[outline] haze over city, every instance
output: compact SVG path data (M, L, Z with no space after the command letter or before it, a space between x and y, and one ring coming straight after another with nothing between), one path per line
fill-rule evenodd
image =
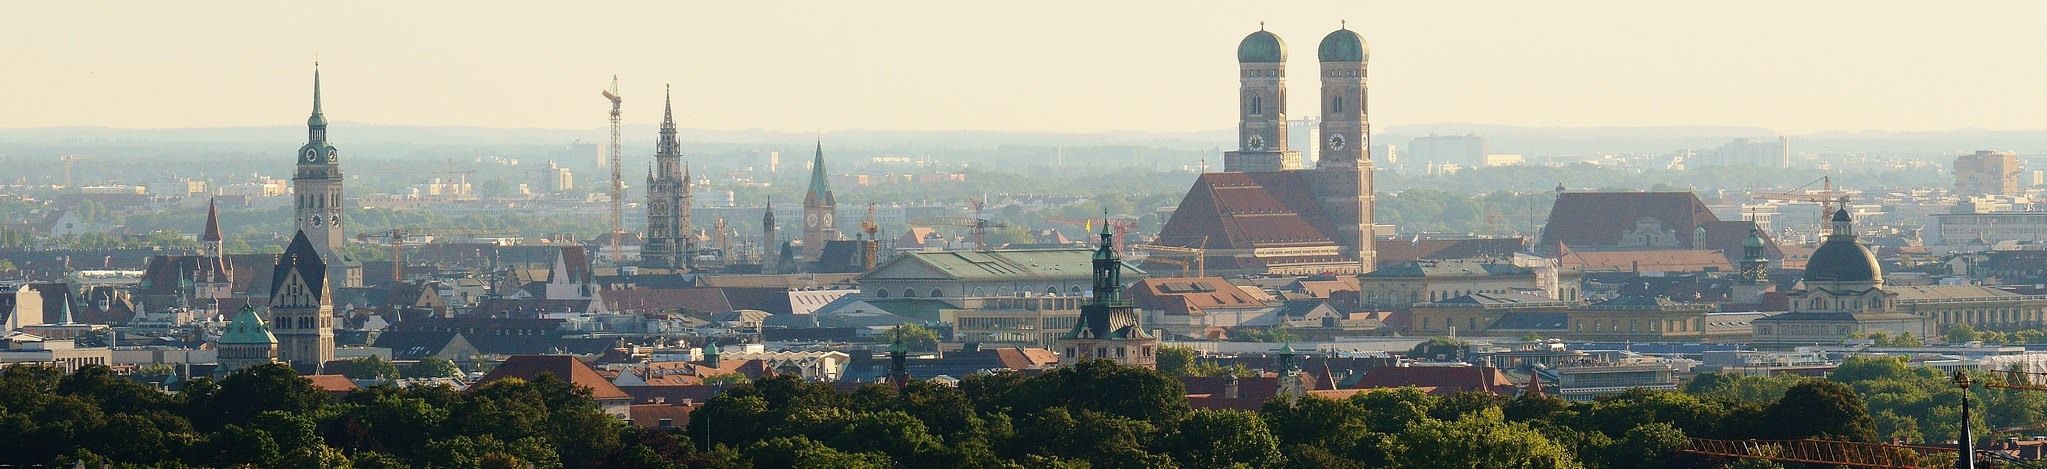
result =
M604 104L594 93L620 74L628 123L649 124L659 119L658 97L664 84L676 86L677 124L685 129L823 131L854 129L1180 132L1225 129L1232 102L1231 44L1262 21L1299 54L1344 20L1371 43L1374 124L1474 123L1542 127L1721 125L1760 127L1791 134L1857 130L2047 129L2047 90L2035 80L2047 72L2047 32L2033 24L2047 9L2039 2L1726 2L1675 4L1616 2L1289 2L1282 4L1203 2L900 3L748 2L443 4L418 2L127 4L116 7L66 2L15 2L1 7L0 60L13 72L0 75L0 127L88 126L158 128L272 125L302 113L310 64L322 60L336 120L369 124L571 129L599 128ZM1295 65L1296 81L1312 77L1312 69ZM1312 95L1298 92L1290 98L1298 110Z
M995 468L1784 469L1788 467L2047 468L2047 115L2046 4L1515 2L638 3L6 4L0 10L0 299L0 467L632 468Z

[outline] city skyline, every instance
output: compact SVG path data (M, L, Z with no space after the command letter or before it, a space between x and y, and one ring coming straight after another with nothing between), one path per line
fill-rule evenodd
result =
M0 75L1 127L171 128L270 125L304 115L312 62L322 60L334 119L377 124L570 129L599 128L607 105L596 94L613 74L621 75L628 123L656 123L661 85L675 86L678 127L717 130L837 131L842 130L1202 131L1225 128L1233 115L1231 46L1264 23L1289 45L1288 73L1296 80L1313 79L1313 41L1346 23L1372 46L1375 125L1462 123L1559 127L1697 125L1758 126L1784 132L2047 128L2047 117L2026 111L2047 103L2047 90L2024 81L2046 70L2047 34L2022 24L2047 6L2019 3L1949 5L1751 2L1696 9L1615 3L1579 3L1563 9L1510 3L1450 6L1324 3L1264 9L1148 3L1062 8L924 4L869 11L858 5L629 5L613 11L579 6L499 5L490 10L432 4L395 13L396 4L325 8L306 5L135 5L104 12L63 4L16 4L7 17L54 19L0 30L0 40L26 45L0 52L0 61L37 72ZM1307 111L1306 95L1294 95L1289 107Z

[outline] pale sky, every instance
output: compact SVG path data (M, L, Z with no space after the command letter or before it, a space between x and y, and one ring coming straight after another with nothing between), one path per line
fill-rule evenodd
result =
M1868 130L2047 129L2047 2L1720 1L1716 2L1191 2L946 2L356 2L105 2L19 1L0 3L0 127L94 126L140 128L299 125L308 114L312 61L319 56L330 120L385 124L584 129L604 126L609 104L597 93L620 74L629 124L657 123L663 83L674 85L678 125L698 129L843 130L1195 131L1233 128L1236 85L1235 45L1262 22L1288 43L1292 110L1314 110L1315 45L1343 19L1371 45L1370 116L1378 126L1451 122L1538 126L1739 125L1796 133Z

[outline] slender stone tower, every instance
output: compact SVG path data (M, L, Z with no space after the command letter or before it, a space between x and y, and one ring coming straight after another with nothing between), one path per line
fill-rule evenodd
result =
M814 159L811 178L804 203L803 251L807 260L816 260L822 252L825 242L839 239L839 233L835 224L836 200L828 185L827 175L820 142Z
M343 175L339 166L337 149L327 141L327 122L321 107L320 80L316 63L312 113L307 122L309 134L308 141L298 152L296 172L292 182L295 199L295 228L305 234L328 270L327 277L338 282L337 287L360 285L360 268L351 269L343 255L346 238L343 232Z
M682 164L672 113L672 97L664 105L664 117L660 127L655 156L655 167L648 177L648 189L646 243L642 254L644 266L672 269L691 268L695 241L691 226L692 191L687 167Z
M1375 270L1375 251L1373 245L1373 197L1366 82L1368 48L1360 36L1346 28L1333 32L1324 38L1318 48L1321 76L1321 95L1322 117L1320 131L1323 141L1311 188L1323 210L1336 225L1338 243L1361 263L1361 273Z
M1274 34L1264 30L1261 22L1261 29L1241 41L1237 54L1240 65L1240 118L1238 150L1224 153L1224 172L1266 172L1301 168L1300 153L1287 150L1287 137L1285 69L1286 51L1284 43Z

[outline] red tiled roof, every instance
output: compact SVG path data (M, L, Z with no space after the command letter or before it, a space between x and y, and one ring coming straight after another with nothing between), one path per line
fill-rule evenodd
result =
M703 403L693 403L688 405L672 404L637 404L629 406L629 415L634 425L644 428L656 428L662 426L660 420L669 419L667 427L686 427L689 422L690 414L698 408L702 407Z
M1382 268L1395 266L1411 260L1430 259L1455 259L1481 257L1505 257L1522 250L1525 244L1524 238L1426 239L1396 237L1379 237L1374 245L1377 267Z
M701 362L649 362L643 369L642 376L649 386L689 386L702 384L705 379L733 373L741 374L751 380L773 375L774 371L763 360L754 359L750 360L722 360L717 368Z
M1049 350L1038 348L1004 348L996 350L998 359L1009 369L1018 370L1033 369L1058 362L1058 357Z
M1402 367L1389 366L1375 368L1365 373L1353 387L1359 389L1413 387L1434 388L1429 394L1446 395L1469 390L1485 390L1500 395L1513 396L1519 388L1496 368L1463 366L1424 366Z
M361 388L344 375L334 374L318 374L314 375L307 375L304 377L311 381L313 385L327 391L337 393L344 393L359 389Z
M733 308L727 299L724 290L715 288L690 288L688 289L655 289L609 290L600 292L599 295L608 310L627 312L660 312L673 311L679 308L697 312L712 313L732 312Z
M1310 191L1312 171L1304 170L1243 173L1208 173L1201 175L1190 189L1160 232L1157 244L1212 249L1247 249L1263 247L1310 247L1335 245L1336 229L1329 217L1324 214ZM1211 255L1207 267L1217 269L1242 268L1239 264L1260 263L1255 258Z
M1260 308L1268 306L1265 302L1223 279L1214 277L1197 278L1148 278L1133 284L1128 290L1132 300L1139 308L1164 310L1174 314L1192 314L1211 309L1244 308Z
M630 396L597 373L593 368L571 356L563 355L517 355L508 358L502 363L475 383L476 387L502 378L518 378L530 381L536 379L542 374L551 374L558 378L578 386L591 388L593 398L601 400L614 399L629 399Z
M1592 251L1570 250L1559 257L1560 267L1587 272L1699 272L1712 271L1727 272L1735 270L1721 251L1709 250L1656 250L1634 251Z
M1673 232L1680 248L1694 248L1694 230L1703 224L1720 221L1692 192L1565 192L1557 197L1541 235L1539 247L1553 248L1559 241L1571 246L1618 246L1623 232L1634 230L1639 219L1652 218L1660 221L1663 229Z

